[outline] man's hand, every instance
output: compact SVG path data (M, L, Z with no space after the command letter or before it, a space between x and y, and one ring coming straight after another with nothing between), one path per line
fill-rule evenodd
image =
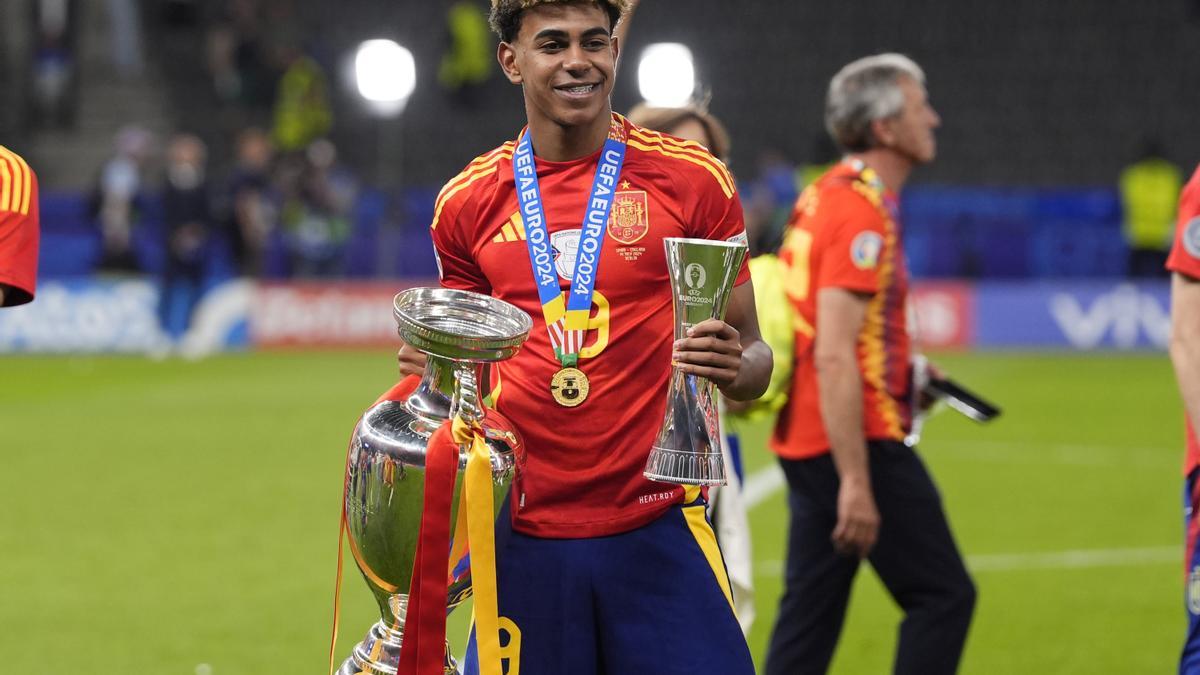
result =
M672 359L683 372L708 378L721 389L735 381L742 366L742 348L739 331L719 319L708 319L697 324L687 331L688 337L674 342Z
M399 374L402 379L410 375L423 376L427 358L426 354L405 343L398 352L397 357L399 365Z
M876 542L881 519L873 497L873 493L869 483L858 481L842 481L839 491L837 523L831 537L835 549L844 555L854 555L859 558L866 557Z
M923 355L917 354L913 359L913 386L917 388L915 399L916 415L928 415L941 398L931 392L928 385L931 381L944 378L944 372Z

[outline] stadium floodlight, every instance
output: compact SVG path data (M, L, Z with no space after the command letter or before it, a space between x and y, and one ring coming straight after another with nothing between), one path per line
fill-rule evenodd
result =
M361 43L357 49L354 65L355 80L359 94L364 98L372 111L382 116L397 116L403 111L416 85L416 69L413 54L408 49L389 39L370 39Z
M687 104L691 99L696 88L695 71L691 50L687 46L677 43L656 43L648 46L643 53L638 68L638 83L641 96L650 106L677 107Z

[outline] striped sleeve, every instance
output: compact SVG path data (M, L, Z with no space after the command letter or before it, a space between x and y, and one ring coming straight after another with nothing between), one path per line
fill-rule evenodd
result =
M510 142L477 158L442 188L435 203L431 234L441 283L445 287L490 294L491 286L474 257L475 243L471 238L474 233L471 203L476 191L485 185L494 184L495 175L506 160L511 158L516 143Z
M32 301L36 290L36 278L39 238L38 189L36 175L23 158L0 145L0 285L4 286L4 307L22 304Z
M679 184L676 196L689 228L688 236L705 239L747 243L743 211L733 178L723 162L711 155L702 145L693 141L686 141L664 134L634 126L630 129L629 146L670 163L672 174L678 176ZM750 280L748 256L743 261L736 280L738 285Z

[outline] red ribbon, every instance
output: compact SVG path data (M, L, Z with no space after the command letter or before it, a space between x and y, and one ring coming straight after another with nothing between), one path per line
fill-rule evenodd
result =
M404 636L398 675L443 675L446 637L447 556L450 546L450 514L459 458L459 449L452 432L452 423L447 421L429 439L426 456L424 501L408 608L403 632Z

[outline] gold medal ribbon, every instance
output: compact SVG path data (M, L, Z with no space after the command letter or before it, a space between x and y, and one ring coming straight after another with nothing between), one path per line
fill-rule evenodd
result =
M491 459L482 428L455 417L452 432L457 443L471 445L464 483L464 496L473 591L476 639L480 675L502 675L499 633L498 595L496 578L495 515ZM460 504L459 524L461 525L463 508Z

